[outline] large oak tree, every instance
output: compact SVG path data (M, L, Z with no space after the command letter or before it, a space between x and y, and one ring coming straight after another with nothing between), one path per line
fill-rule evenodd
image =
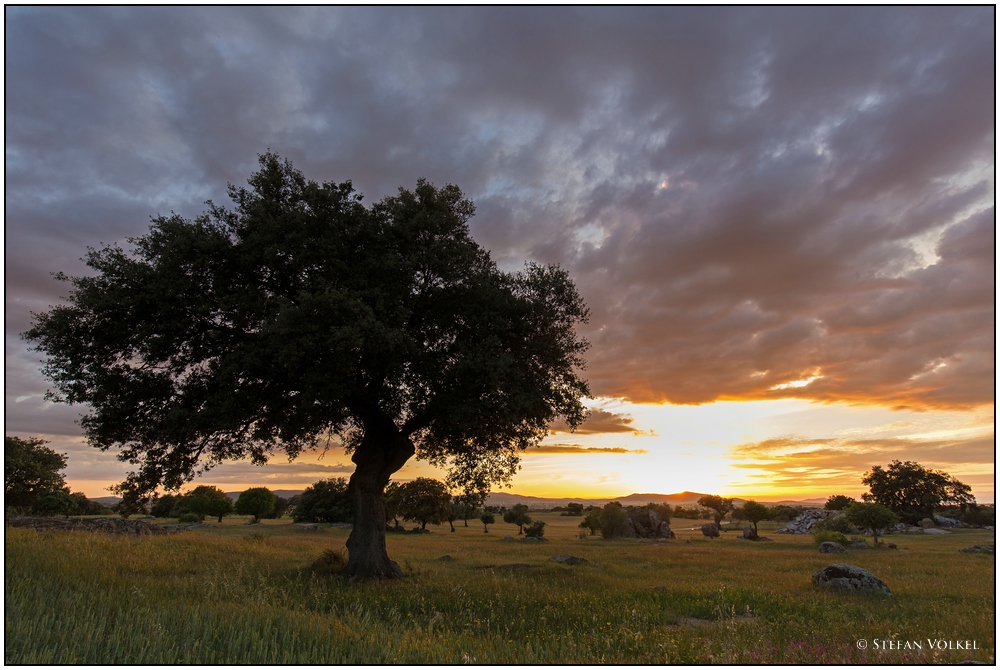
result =
M47 355L44 371L54 384L53 400L89 405L81 424L91 444L139 467L118 488L127 497L142 499L161 487L174 491L201 471L226 460L249 458L260 465L278 451L292 457L337 435L357 465L349 486L356 513L346 574L356 577L393 577L401 573L385 552L383 492L388 480L414 455L451 468L450 485L479 492L514 475L521 450L538 443L556 417L578 426L586 414L580 400L590 392L579 374L587 344L573 329L588 313L568 274L561 268L529 264L520 273L503 272L470 236L467 223L475 208L453 184L438 189L426 181L366 208L349 182L317 184L272 153L265 153L247 188L230 186L233 208L214 205L193 221L174 214L154 218L149 234L129 240L130 250L115 245L89 250L85 259L94 275L63 279L73 286L65 304L38 315L25 336Z

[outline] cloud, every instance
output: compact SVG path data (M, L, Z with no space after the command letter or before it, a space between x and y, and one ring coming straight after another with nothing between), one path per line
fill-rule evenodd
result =
M631 425L634 420L630 415L613 413L598 408L590 409L587 420L572 432L581 435L607 433L631 433L635 435L651 435L651 431L640 430ZM549 426L553 433L571 433L570 428L565 422L561 420Z
M918 408L967 408L994 401L994 96L994 15L989 7L690 8L216 7L15 7L7 13L5 234L7 418L25 428L43 427L50 415L38 402L15 401L46 386L18 334L30 325L29 313L59 302L67 287L49 279L56 270L81 275L84 249L144 233L151 215L172 211L195 217L209 198L226 203L226 183L242 184L254 168L257 153L273 148L316 181L352 179L369 203L421 178L459 184L478 205L471 233L507 269L529 260L561 264L571 272L591 310L587 375L595 395L644 402L704 403L716 400L788 397ZM611 417L603 432L627 432L629 423Z
M526 451L524 455L543 454L629 454L644 454L649 452L647 450L639 449L634 450L619 446L613 447L587 447L576 444L564 444L544 445L544 444L535 448L531 448Z
M872 439L840 438L810 438L792 435L737 445L729 449L733 467L747 471L746 479L759 485L766 484L773 488L795 487L805 489L834 491L837 486L849 490L862 489L861 477L875 465L885 465L893 460L913 460L933 469L942 469L980 490L992 490L994 462L994 441L992 435L950 439L922 439L910 437L892 437Z

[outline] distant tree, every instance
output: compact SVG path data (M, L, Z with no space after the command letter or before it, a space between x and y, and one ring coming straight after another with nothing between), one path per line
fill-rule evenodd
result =
M579 525L580 528L589 530L591 536L601 531L600 517L602 509L598 507L591 507L583 521Z
M480 516L480 520L484 525L484 533L488 533L488 525L495 523L495 517L493 513L489 512L485 512Z
M522 534L524 526L529 524L533 521L528 514L529 508L523 504L517 504L503 514L503 522L519 526L518 535Z
M777 505L771 508L771 520L781 522L789 522L793 520L797 517L804 511L804 507L796 507L785 505Z
M84 493L80 492L70 493L70 496L73 501L75 508L74 514L87 515L93 516L107 514L111 512L110 508L93 500L88 499Z
M582 503L568 503L566 507L566 511L561 516L583 516L584 507Z
M150 514L155 517L160 518L171 517L173 513L173 509L180 497L176 495L165 494L156 498L153 502L150 508Z
M627 524L627 513L619 502L613 501L605 505L601 510L598 516L599 529L602 537L607 538L621 537L625 535Z
M21 438L14 436L6 436L4 453L5 467L5 506L23 513L31 509L40 496L45 493L61 491L65 486L64 477L59 471L66 467L66 455L58 453L45 446L46 441L36 437Z
M64 487L59 489L46 491L40 494L31 508L31 514L39 516L63 516L68 517L77 512L77 506L68 489Z
M732 521L742 521L746 520L746 517L741 506L740 508L736 508L731 512L730 517Z
M279 519L283 517L289 510L291 506L291 499L276 495L275 506L274 510L265 518Z
M296 523L303 522L320 523L346 523L353 522L354 517L348 482L345 478L339 477L319 481L308 487L301 494L293 512L293 518Z
M824 510L837 511L842 510L849 505L856 502L854 498L838 494L829 497L824 506Z
M884 505L877 503L855 503L843 509L845 516L850 523L859 528L870 530L873 536L875 545L877 546L879 533L892 527L899 522L898 516Z
M475 518L481 513L482 506L485 501L485 496L478 493L464 493L454 497L453 502L453 507L458 518L463 520L465 526L468 526L468 520Z
M532 523L526 527L524 533L526 537L535 538L539 538L543 537L544 533L545 522L539 520Z
M587 344L574 330L589 314L566 269L530 264L518 273L504 271L471 236L468 223L476 208L454 184L438 188L424 179L367 207L351 185L310 181L288 162L268 151L245 187L230 186L231 207L211 204L193 221L174 214L155 217L147 235L131 239L129 249L114 245L88 251L86 276L57 278L72 283L64 302L39 315L25 337L48 357L43 372L55 384L54 400L86 405L90 413L80 421L90 443L138 466L116 490L126 498L147 499L160 485L171 491L191 480L202 465L247 458L259 465L280 451L293 458L330 433L341 433L356 468L349 484L356 519L347 543L349 559L345 574L354 577L399 577L403 573L385 552L384 485L415 455L451 469L453 488L480 491L511 480L524 450L541 442L557 417L574 427L585 419L588 386L579 374Z
M401 484L398 482L392 481L387 484L384 493L384 505L386 522L393 521L395 528L399 529L399 505L401 498L400 494Z
M699 498L698 503L701 506L712 511L716 525L721 528L721 521L724 519L725 515L733 510L734 506L733 500L714 495L706 495Z
M242 515L252 515L254 522L259 522L260 519L273 511L275 504L275 494L265 487L253 487L242 492L239 496L235 504L235 513Z
M971 488L943 471L927 469L915 462L894 460L884 469L880 466L875 466L862 477L862 483L870 487L870 491L862 496L866 502L880 503L905 520L914 523L925 517L932 517L937 506L945 502L958 503L974 502L971 492Z
M769 508L762 504L752 500L747 500L742 507L741 510L746 520L753 524L755 536L758 531L757 525L759 521L767 520L770 516L770 512Z
M195 512L201 520L206 516L217 517L218 523L222 523L223 517L234 512L234 504L232 500L227 494L217 487L208 485L200 485L181 498L182 502L186 498L191 501L188 509L183 511Z
M421 528L425 530L427 523L440 524L448 520L451 515L451 495L443 482L429 478L418 478L401 485L399 493L400 497L399 508L400 516L405 520L415 521L421 523Z

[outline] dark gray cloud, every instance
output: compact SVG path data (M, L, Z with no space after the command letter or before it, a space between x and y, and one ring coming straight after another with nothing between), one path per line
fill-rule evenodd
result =
M49 279L54 270L80 274L85 246L117 242L146 230L149 216L173 210L194 217L208 198L224 202L226 182L242 183L254 168L257 153L272 148L316 180L352 180L370 202L420 178L459 184L478 204L472 233L507 268L529 260L561 263L571 270L593 312L588 373L595 393L638 401L707 402L721 398L795 397L916 407L966 407L993 401L994 33L993 8L276 8L16 7L6 10L6 415L8 429L67 433L77 412L43 408L36 358L18 338L34 312L58 301L67 288Z

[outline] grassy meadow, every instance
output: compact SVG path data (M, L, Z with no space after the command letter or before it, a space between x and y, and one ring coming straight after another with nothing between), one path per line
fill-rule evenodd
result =
M774 542L753 543L735 539L736 532L708 541L683 518L672 522L679 539L666 542L580 538L577 518L550 513L531 514L547 522L545 543L502 540L505 534L517 538L516 527L499 522L485 535L481 523L432 526L431 534L388 534L389 553L404 568L404 581L355 583L313 573L311 565L326 549L343 549L349 530L305 531L283 518L248 527L239 516L209 527L171 535L142 537L6 528L5 603L5 662L9 664L317 664L464 663L479 664L574 663L951 663L969 659L995 663L995 557L958 552L962 547L993 542L993 532L963 529L944 535L889 535L900 550L853 550L847 555L819 555L810 536L774 535L775 524L760 524ZM834 562L848 562L873 571L895 592L893 598L824 592L810 584L811 573ZM976 643L976 650L933 650L927 639ZM547 560L562 553L586 558L590 563L569 566ZM923 649L884 649L886 640L922 642ZM535 568L513 571L501 566L527 563Z

